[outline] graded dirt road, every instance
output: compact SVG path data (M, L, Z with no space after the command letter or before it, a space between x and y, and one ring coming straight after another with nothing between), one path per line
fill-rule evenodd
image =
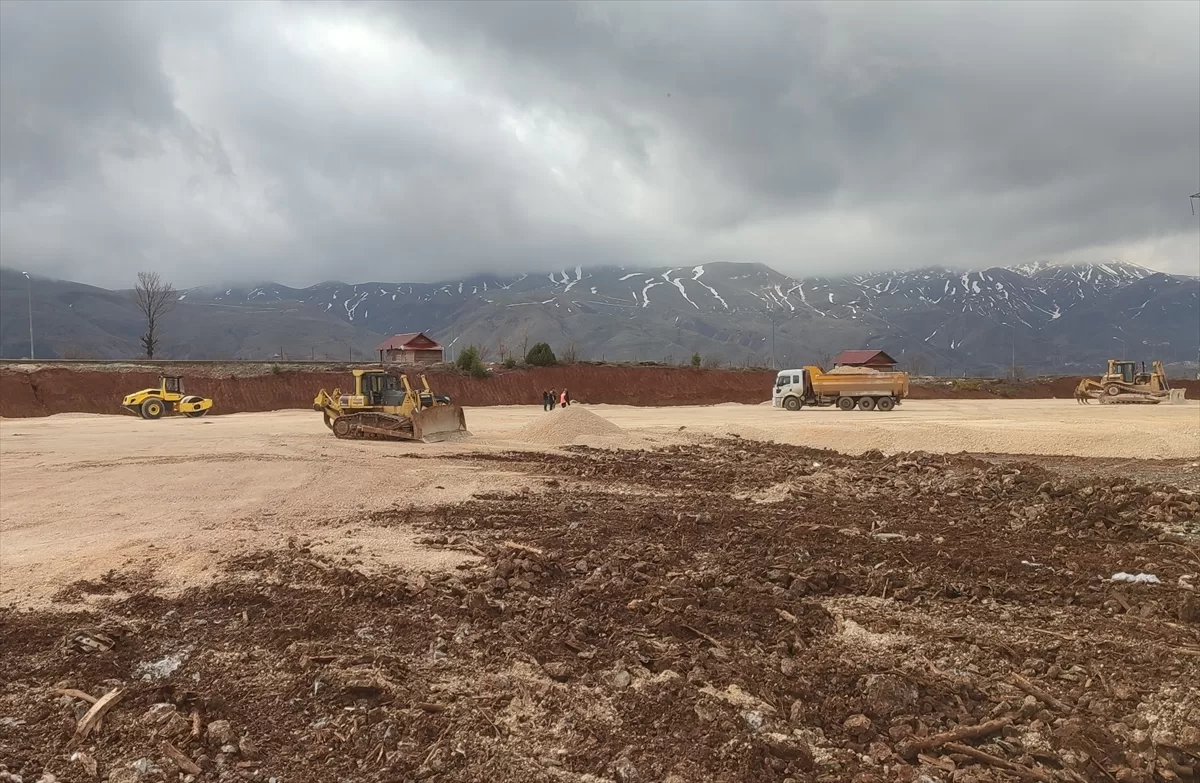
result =
M486 471L439 458L480 450L546 448L572 442L614 448L645 448L701 442L717 434L858 453L866 451L986 452L1120 458L1200 459L1200 402L1181 406L1080 406L1071 401L970 401L911 401L889 413L818 409L790 413L765 406L735 405L657 408L586 406L624 431L619 435L590 435L587 429L562 428L564 437L529 441L524 429L562 412L547 413L532 405L468 409L473 438L464 443L408 444L339 441L331 436L313 411L287 411L146 422L132 417L69 414L37 419L0 419L0 605L46 599L72 579L94 579L110 570L143 566L176 588L204 581L218 558L283 542L291 535L310 535L319 551L336 556L360 551L377 563L421 567L454 566L457 557L418 549L403 531L373 532L359 524L365 514L389 507L454 503L481 491L515 488L524 480L498 466Z

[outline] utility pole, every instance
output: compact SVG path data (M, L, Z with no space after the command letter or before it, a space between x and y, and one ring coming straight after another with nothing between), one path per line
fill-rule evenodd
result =
M35 358L34 353L34 339L33 324L32 301L32 280L28 273L24 272L28 285L28 315L29 327L30 349L29 357L31 360Z

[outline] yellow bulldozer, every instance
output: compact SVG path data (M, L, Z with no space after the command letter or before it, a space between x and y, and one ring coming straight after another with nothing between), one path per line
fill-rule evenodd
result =
M160 376L159 387L140 390L125 396L121 402L122 409L146 419L155 420L160 418L165 414L177 413L192 418L198 418L206 415L213 405L212 399L184 393L183 380L180 376Z
M314 410L321 412L327 427L340 439L415 440L425 442L437 442L458 434L468 435L463 409L446 396L434 395L424 375L420 376L422 388L414 390L406 375L371 369L353 369L353 392L344 393L336 387L331 394L321 388L314 400Z
M1184 400L1185 390L1171 388L1161 362L1154 361L1150 372L1146 371L1144 361L1140 373L1136 362L1109 359L1107 373L1098 381L1084 378L1075 389L1076 401L1084 405L1095 399L1104 404L1156 404L1166 400L1173 402Z

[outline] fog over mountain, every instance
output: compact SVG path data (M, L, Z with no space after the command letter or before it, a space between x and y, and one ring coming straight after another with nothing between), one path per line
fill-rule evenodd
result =
M128 287L139 269L155 269L182 289L228 281L269 281L302 289L324 280L428 282L619 267L657 271L724 262L761 263L795 280L939 267L982 270L1031 262L1121 260L1176 275L1200 274L1200 232L1186 199L1200 187L1200 3L1130 3L412 2L6 2L0 3L0 265L109 288Z

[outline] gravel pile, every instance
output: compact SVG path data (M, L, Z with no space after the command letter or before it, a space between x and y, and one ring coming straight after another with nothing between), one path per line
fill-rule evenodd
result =
M622 435L623 431L620 427L601 417L575 404L565 409L559 408L540 416L533 422L518 431L512 440L527 444L562 445L574 443L581 440L604 436Z

